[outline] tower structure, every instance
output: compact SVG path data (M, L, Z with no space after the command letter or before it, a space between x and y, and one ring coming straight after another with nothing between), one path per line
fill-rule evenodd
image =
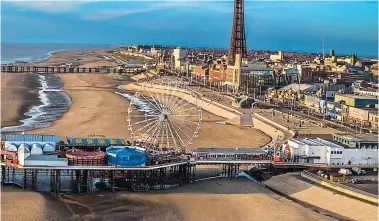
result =
M323 55L322 58L325 59L325 55L324 46L324 32L322 32L322 51Z
M245 34L244 17L244 0L234 0L234 11L233 22L231 38L230 45L229 58L227 59L234 63L235 57L236 54L240 54L242 58L245 58L247 53L246 44Z

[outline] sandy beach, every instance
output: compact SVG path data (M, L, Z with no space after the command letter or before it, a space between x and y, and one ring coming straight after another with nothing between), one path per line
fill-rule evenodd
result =
M245 179L234 180L222 179L216 179L214 180L200 181L194 184L186 185L176 189L147 193L101 193L90 195L70 195L65 197L73 208L74 216L74 220L143 220L162 221L181 220L196 221L200 220L213 221L213 220L226 221L263 220L305 220L310 221L315 220L333 220L332 218L324 216L292 202L278 195L273 193L261 186ZM75 207L80 209L75 211Z
M31 108L31 107L40 103L38 96L38 91L37 87L39 87L38 76L30 74L8 73L2 73L1 76L1 126L11 126L18 125L20 120L24 118L24 113Z
M111 67L117 67L117 63L113 62L112 59L107 59L102 56L106 56L111 58L112 54L112 49L90 49L86 50L78 50L68 51L56 52L51 55L47 60L35 63L39 66L54 66L59 65L63 63L76 63L80 64L80 67L100 67L104 66Z
M7 186L2 186L1 191L1 221L9 221L22 220L35 221L50 220L54 221L67 220L67 215L71 213L68 208L62 202L57 199L55 199L47 193L42 194L40 193L29 191L25 191L19 188Z
M94 134L114 138L124 138L130 140L130 133L127 129L127 124L126 120L129 101L121 96L114 93L118 85L125 84L130 82L128 78L117 75L110 74L106 75L102 74L59 74L60 77L64 83L64 91L72 98L72 104L66 113L50 127L30 131L30 133L38 134L42 133L59 134L61 138L70 137L86 137ZM260 131L252 128L234 126L230 125L217 124L214 122L225 119L203 111L203 123L198 137L190 148L197 147L210 147L214 146L225 147L258 147L270 142L270 138Z

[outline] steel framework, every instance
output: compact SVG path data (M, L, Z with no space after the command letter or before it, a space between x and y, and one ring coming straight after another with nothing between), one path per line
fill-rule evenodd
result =
M185 147L193 143L193 141L198 135L202 119L202 112L201 108L197 103L196 95L189 90L188 85L181 81L169 79L159 79L148 82L143 85L143 89L135 94L131 100L127 115L128 128L131 132L131 136L135 141L142 142L142 146L151 151L167 151L167 149L173 149L181 153L185 151ZM174 95L178 92L185 93L195 102L190 103ZM159 87L160 90L153 89L153 85Z
M244 20L244 0L234 0L234 11L233 22L231 38L230 44L229 61L234 62L236 53L237 54L241 54L242 58L246 57L247 52L246 43L245 33Z

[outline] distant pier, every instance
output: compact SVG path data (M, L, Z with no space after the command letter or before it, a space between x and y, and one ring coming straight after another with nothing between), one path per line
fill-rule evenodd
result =
M1 72L14 73L25 73L44 74L48 74L71 73L105 73L103 74L110 73L122 74L135 73L140 73L146 71L146 69L144 68L137 67L115 68L103 68L95 67L91 68L85 67L67 67L45 66L37 66L15 65L1 65Z

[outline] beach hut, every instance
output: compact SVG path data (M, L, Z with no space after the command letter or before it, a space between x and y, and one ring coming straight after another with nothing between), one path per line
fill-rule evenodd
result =
M7 143L5 146L5 150L8 151L13 152L17 152L17 146L13 143Z
M56 150L54 145L48 143L46 144L45 144L43 148L43 152L55 152L55 150Z
M40 144L36 143L35 143L33 144L32 144L30 152L31 155L42 155L43 153L42 146Z

